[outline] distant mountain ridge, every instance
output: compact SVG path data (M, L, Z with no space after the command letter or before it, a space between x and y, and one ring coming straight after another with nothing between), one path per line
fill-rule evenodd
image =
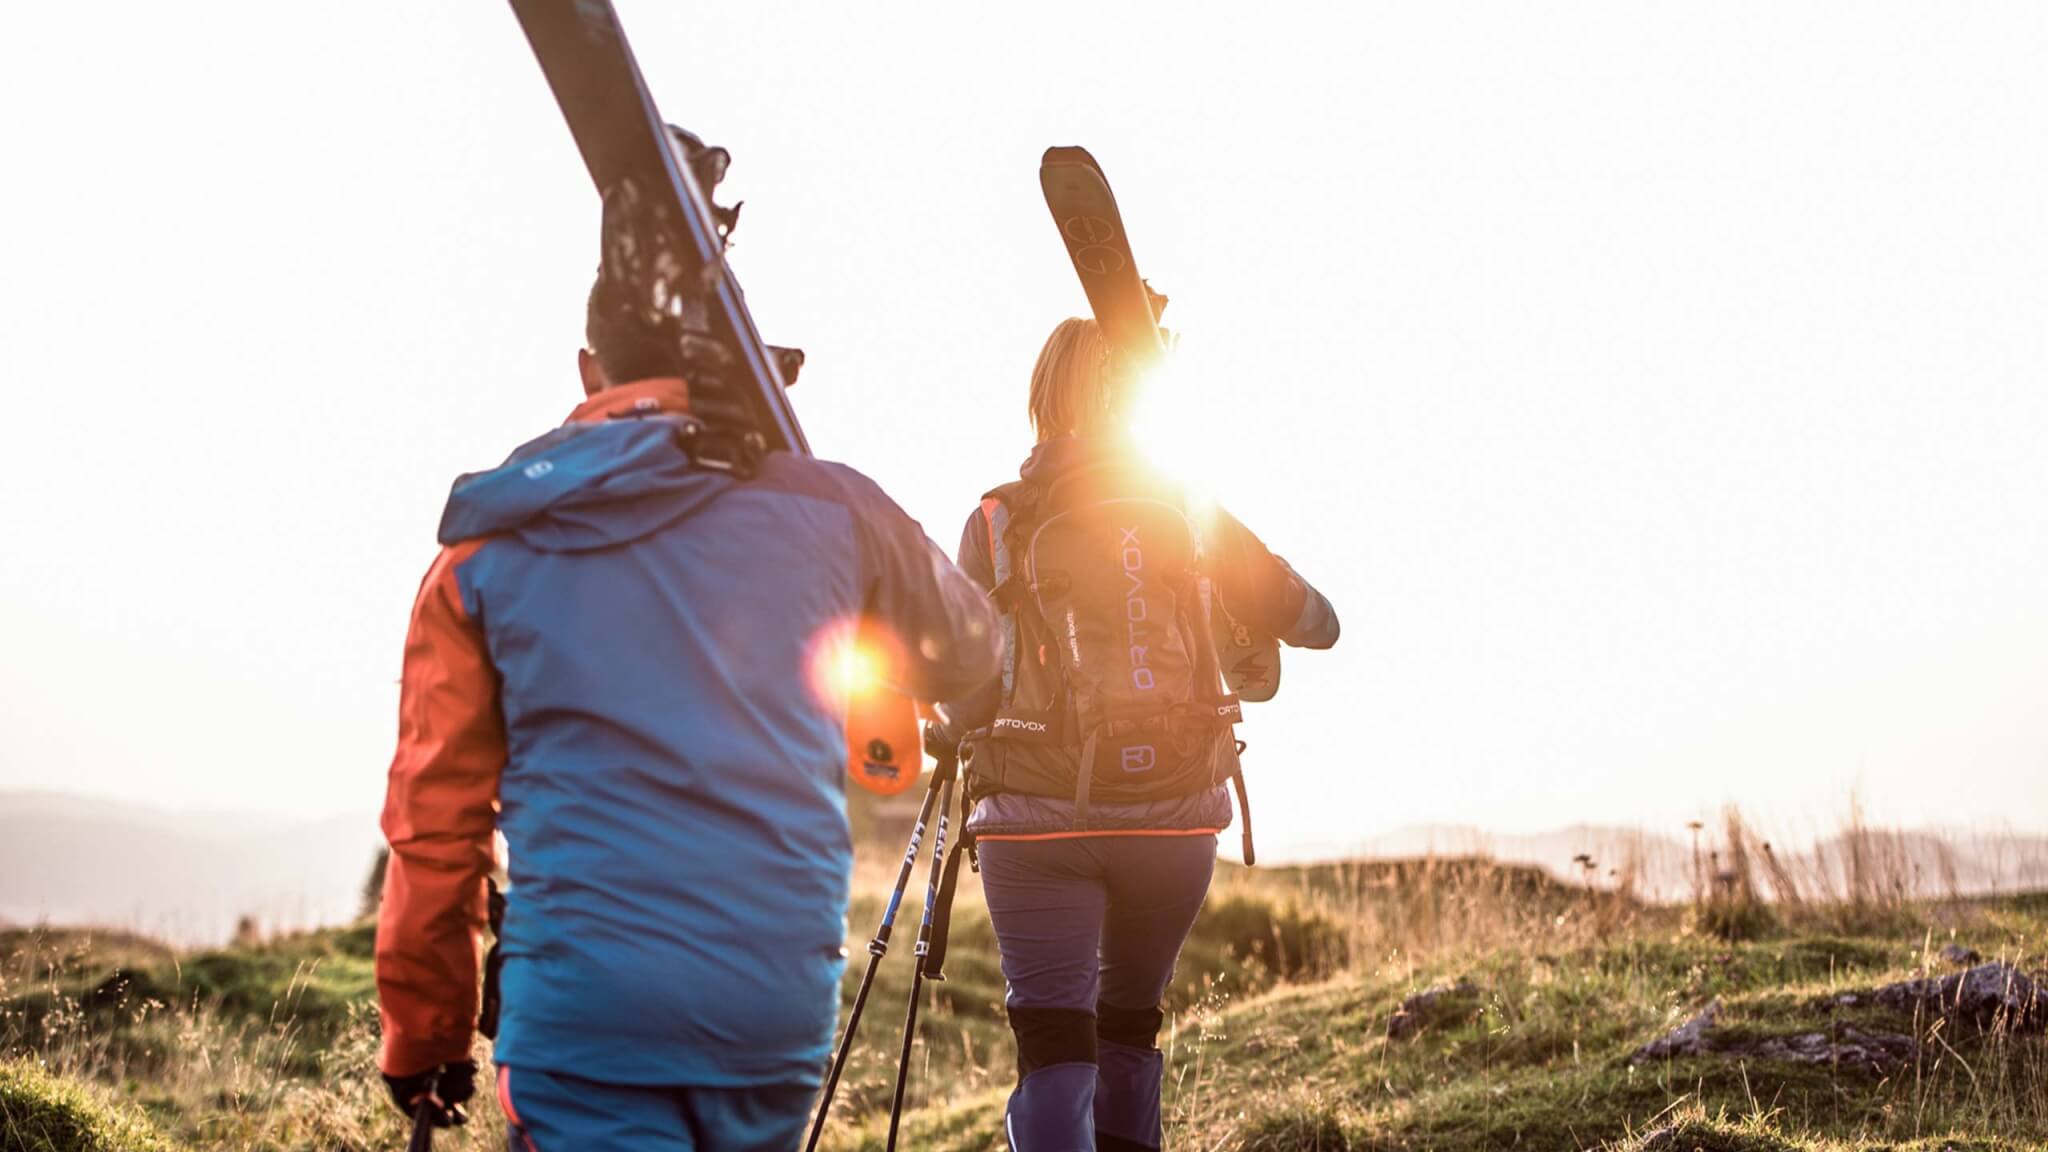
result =
M0 792L0 924L96 925L130 929L186 946L223 943L246 915L268 930L306 928L346 921L360 912L363 885L382 839L374 812L295 820L246 811L177 812L134 803L44 791ZM1488 856L1503 862L1535 865L1574 884L1585 879L1575 857L1591 857L1595 883L1612 884L1615 871L1633 860L1637 891L1651 899L1683 900L1692 888L1693 847L1680 837L1620 826L1578 825L1540 833L1501 833L1463 825L1417 825L1353 841L1274 846L1262 856L1274 863L1361 858ZM1928 828L1873 833L1872 849L1896 857L1896 870L1923 896L2048 888L2048 835ZM1780 848L1785 866L1802 880L1840 886L1846 847L1838 835ZM1700 831L1703 865L1713 867L1706 854L1717 830L1710 826Z
M364 883L382 839L374 813L307 819L280 818L253 812L212 811L184 813L121 801L46 792L0 792L0 924L86 924L134 929L185 946L227 941L241 917L252 916L267 930L303 928L343 921L358 913Z
M1695 865L1693 844L1676 837L1623 826L1579 825L1538 833L1490 832L1470 825L1414 825L1349 842L1326 840L1269 853L1274 862L1374 858L1487 856L1504 863L1531 864L1575 883L1584 879L1578 857L1590 857L1596 884L1613 884L1620 870L1633 865L1637 892L1656 900L1683 900L1693 889ZM1866 830L1866 850L1884 858L1919 896L1966 895L2048 888L2048 834L1933 827ZM1845 862L1851 852L1845 834L1838 833L1775 846L1785 867L1812 895L1814 889L1846 891ZM1699 830L1699 871L1715 871L1720 828L1710 823Z

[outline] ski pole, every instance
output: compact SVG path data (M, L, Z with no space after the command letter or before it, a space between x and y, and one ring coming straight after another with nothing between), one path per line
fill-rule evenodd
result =
M413 1115L414 1125L406 1152L430 1152L433 1138L434 1120L438 1109L431 1094L422 1096L416 1105Z
M886 1146L887 1152L895 1152L910 1059L915 1036L921 990L925 979L925 959L929 951L935 906L938 896L945 859L948 818L956 759L952 767L934 774L939 777L938 818L922 918L914 953L916 961L905 1021Z
M941 754L920 806L896 880L877 932L868 944L869 959L832 1064L804 1151L815 1152L850 1051L879 963L888 950L894 923L913 870L925 831L939 797L942 780L949 782L958 761Z

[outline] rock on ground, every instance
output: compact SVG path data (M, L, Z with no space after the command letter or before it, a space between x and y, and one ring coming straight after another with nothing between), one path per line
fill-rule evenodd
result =
M1454 984L1438 984L1405 999L1388 1022L1387 1037L1396 1040L1407 1039L1419 1033L1425 1026L1450 1018L1459 1006L1456 1002L1470 999L1478 996L1479 988L1468 980L1461 979Z
M1687 1056L1718 1056L1789 1063L1841 1065L1882 1072L1909 1061L1917 1049L1911 1037L1888 1033L1870 1033L1848 1025L1828 1033L1814 1032L1776 1036L1732 1035L1717 1029L1720 1005L1717 1001L1670 1033L1644 1045L1631 1054L1630 1062L1638 1064Z
M1639 1047L1630 1057L1630 1063L1641 1063L1683 1056L1701 1055L1713 1050L1709 1034L1717 1022L1721 1007L1719 999L1707 1005L1702 1011L1668 1034Z
M1826 1031L1762 1037L1728 1033L1718 1028L1721 1005L1717 1000L1671 1032L1639 1047L1629 1058L1635 1064L1682 1057L1710 1055L1794 1063L1842 1065L1883 1072L1912 1060L1919 1048L1912 1036L1889 1032L1869 1032L1849 1024ZM1897 1014L1968 1021L1981 1028L2004 1027L2017 1032L2038 1032L2048 1025L2048 993L2039 982L2007 963L1980 964L1943 977L1926 977L1840 995L1831 1002L1839 1007L1874 1006Z
M1940 958L1947 963L1960 967L1974 966L1982 962L1981 954L1957 943L1951 942L1943 946L1939 953Z
M1927 977L1884 986L1869 994L1870 1001L1881 1007L1903 1013L1919 1011L1937 1016L1965 1020L1986 1029L2000 1023L2014 1031L2039 1032L2048 1024L2048 996L2034 979L2006 962L1980 964L1944 977Z

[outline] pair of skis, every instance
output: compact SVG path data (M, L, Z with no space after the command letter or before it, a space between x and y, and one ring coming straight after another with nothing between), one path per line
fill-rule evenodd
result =
M513 9L557 101L591 178L604 201L606 247L601 267L616 298L627 301L642 323L669 334L681 349L692 409L705 431L690 448L701 464L744 469L764 451L810 452L786 392L804 359L800 351L768 345L759 335L724 251L739 210L718 205L711 196L731 157L664 121L645 83L623 28L610 0L510 0ZM915 782L921 763L915 705L899 695L873 688L850 693L847 748L848 775L858 784L885 795L903 791ZM848 641L887 646L880 637Z
M710 196L730 157L670 128L656 107L610 0L511 0L609 214L626 214L628 227L607 230L622 241L605 254L605 265L649 322L673 328L687 355L693 410L708 426L739 437L741 451L810 451L786 393L803 359L799 351L771 347L761 339L723 252L738 210L720 208ZM1158 320L1167 300L1141 278L1117 204L1099 164L1083 147L1054 147L1040 161L1040 186L1092 310L1123 371L1139 375L1164 358L1169 344ZM907 700L859 699L848 739L848 769L855 782L884 793L903 791L915 780L917 738L913 708ZM1250 702L1268 700L1277 691L1280 667L1277 643L1238 624L1225 612L1217 613L1217 644L1231 691Z
M803 361L801 352L767 345L755 326L724 251L739 210L720 207L710 195L730 162L729 154L667 124L652 99L611 0L509 0L604 204L606 248L602 267L610 288L648 325L674 336L692 392L692 411L707 431L689 446L703 463L742 470L768 451L810 452L786 393ZM1093 312L1126 372L1141 372L1165 356L1168 341L1157 323L1165 302L1139 276L1114 198L1099 166L1083 148L1053 148L1041 161L1041 185ZM922 764L914 704L889 694L854 701L848 724L848 771L856 783L890 795L910 786ZM943 763L919 822L919 833L935 800L942 830L951 774ZM439 1109L424 1107L417 1113L412 1149L427 1149ZM1232 684L1245 699L1267 699L1279 676L1275 647L1266 684ZM915 993L903 1043L906 1056L915 1031ZM898 885L899 898L917 849L916 833ZM924 930L930 930L932 892L928 897ZM934 852L934 889L943 849ZM1253 641L1218 647L1251 650ZM867 979L881 955L874 949Z
M1113 194L1097 161L1081 147L1048 148L1041 161L1039 184L1102 334L1112 350L1112 371L1134 380L1159 363L1169 352L1170 341L1158 323L1168 298L1153 291L1140 274ZM1265 702L1277 693L1281 671L1278 641L1236 620L1219 599L1212 615L1215 645L1228 690L1246 702Z
M698 465L745 472L767 451L810 452L786 393L804 359L799 351L767 345L756 328L724 251L739 209L720 206L711 198L731 156L666 123L651 96L611 0L511 0L511 6L548 82L603 204L605 249L600 267L607 296L643 324L674 339L690 389L692 422L682 434L684 447ZM887 795L914 784L923 761L914 702L886 691L851 694L847 727L847 769L854 782ZM424 1097L416 1108L408 1152L428 1152L435 1127L464 1122L461 1112Z

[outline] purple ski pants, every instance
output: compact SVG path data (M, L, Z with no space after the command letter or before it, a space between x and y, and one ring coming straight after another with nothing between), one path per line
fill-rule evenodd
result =
M1215 860L1215 835L1111 836L1024 841L984 840L979 846L983 884L1008 988L1006 1002L1018 1045L1019 1083L1009 1100L1005 1123L1013 1152L1133 1152L1160 1148L1163 1057L1155 1042L1163 1019L1160 1006L1181 948L1207 895Z

